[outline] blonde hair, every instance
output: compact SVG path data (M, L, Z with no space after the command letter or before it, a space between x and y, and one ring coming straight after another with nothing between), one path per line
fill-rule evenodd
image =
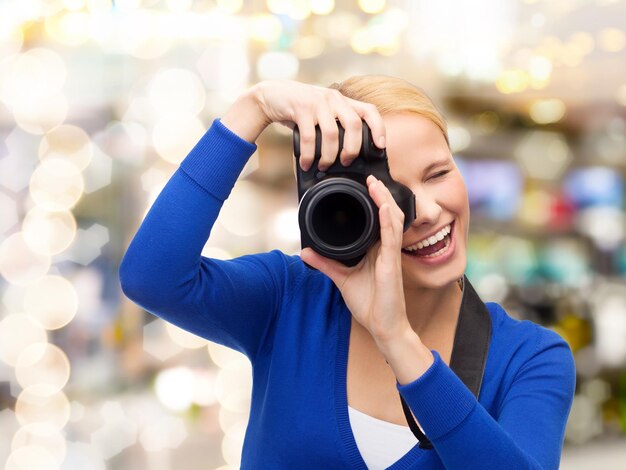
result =
M413 113L425 117L439 127L449 145L446 121L442 114L423 90L403 79L382 75L366 75L364 76L353 76L340 83L334 83L328 87L337 90L343 95L349 98L375 105L381 115L404 112Z

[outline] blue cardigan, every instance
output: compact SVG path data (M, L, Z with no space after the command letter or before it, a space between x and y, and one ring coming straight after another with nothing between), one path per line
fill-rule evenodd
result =
M243 448L242 469L366 469L350 428L347 405L346 376L351 316L337 288L324 274L308 269L298 256L288 256L277 250L223 261L200 256L224 201L256 146L244 141L216 120L175 172L151 208L124 256L120 269L121 286L127 296L149 312L200 336L243 352L253 365L253 386L250 417ZM575 389L575 367L570 347L557 333L531 322L512 319L497 303L487 303L492 322L492 336L482 386L478 400L433 349L435 363L416 381L397 387L434 446L434 450L419 449L417 445L393 465L391 469L558 469L565 428Z

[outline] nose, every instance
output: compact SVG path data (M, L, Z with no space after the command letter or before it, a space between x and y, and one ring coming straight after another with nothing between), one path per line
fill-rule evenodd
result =
M418 227L421 225L433 225L437 223L443 210L434 196L426 191L414 192L415 196L416 217L411 226Z

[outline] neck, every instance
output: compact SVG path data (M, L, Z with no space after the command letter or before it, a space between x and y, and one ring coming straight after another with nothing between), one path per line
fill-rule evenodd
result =
M462 292L456 280L443 288L431 289L424 288L414 289L405 289L405 299L408 319L414 331L421 337L425 337L431 335L436 335L444 328L448 327L452 324L456 324L462 299Z

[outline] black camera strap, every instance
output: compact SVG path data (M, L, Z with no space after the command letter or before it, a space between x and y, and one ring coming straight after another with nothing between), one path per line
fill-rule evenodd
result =
M492 329L491 315L465 275L462 281L463 295L456 328L450 363L450 367L474 395L478 398L485 369ZM409 407L401 395L400 396L402 405L409 427L418 440L420 449L434 449L432 444L418 426Z

